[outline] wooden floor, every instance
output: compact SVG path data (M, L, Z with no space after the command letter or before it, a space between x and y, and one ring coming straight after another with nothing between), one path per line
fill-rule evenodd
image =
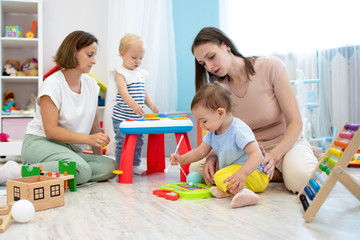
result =
M171 201L156 197L152 194L152 190L157 189L163 184L179 182L179 167L170 167L168 174L154 174L146 176L134 176L132 184L118 184L115 178L106 182L96 183L78 188L77 192L65 191L65 206L48 210L36 212L34 218L28 223L22 224L12 221L5 233L0 234L0 239L14 240L19 239L107 239L243 239L360 239L360 202L339 183L335 187L316 216L312 223L307 223L302 219L303 209L300 203L296 201L296 196L287 191L282 183L270 183L269 187L260 195L261 199L258 205L250 207L235 209L230 208L230 198L220 199L183 200ZM0 189L0 206L6 204L5 188L3 185ZM347 169L359 180L360 168Z

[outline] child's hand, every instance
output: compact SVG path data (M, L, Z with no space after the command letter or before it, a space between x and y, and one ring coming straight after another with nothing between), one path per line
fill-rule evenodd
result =
M158 113L158 111L159 111L157 106L155 105L154 104L151 108L152 112L154 113Z
M229 190L230 193L235 195L237 193L242 189L244 188L244 183L246 179L246 175L244 174L239 170L240 171L235 172L234 174L223 181L223 183L229 182L228 183L226 186L226 189Z
M136 104L136 106L132 108L135 113L140 116L143 116L145 114L144 110L140 105Z
M180 163L181 165L181 156L177 154L171 153L170 155L170 159L171 165L178 165Z

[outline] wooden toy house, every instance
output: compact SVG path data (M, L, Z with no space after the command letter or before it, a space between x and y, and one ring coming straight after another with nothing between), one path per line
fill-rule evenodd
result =
M35 207L35 211L38 211L56 207L63 206L64 204L64 179L60 178L55 178L47 176L40 176L33 176L7 180L7 200L8 204L21 199L25 199L31 201Z

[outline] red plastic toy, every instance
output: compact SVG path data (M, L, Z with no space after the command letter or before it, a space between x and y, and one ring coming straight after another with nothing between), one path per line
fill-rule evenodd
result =
M171 190L167 190L160 189L156 190L153 190L153 194L159 197L160 197L170 200L174 201L178 199L179 198L179 194Z

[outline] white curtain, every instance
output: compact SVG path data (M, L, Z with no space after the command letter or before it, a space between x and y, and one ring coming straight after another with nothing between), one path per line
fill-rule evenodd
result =
M225 31L234 42L242 54L249 56L255 55L260 56L275 55L281 58L286 64L290 80L299 80L298 71L302 72L303 79L320 79L318 95L316 100L319 104L319 108L313 110L310 117L308 111L302 110L303 116L312 122L313 137L332 135L332 127L340 128L345 121L360 122L360 72L360 32L358 28L358 13L357 0L345 0L341 1L333 0L275 0L271 1L263 0L219 0L220 28ZM298 99L298 100L306 103L307 99ZM307 98L306 94L301 97Z
M145 86L147 92L152 100L159 108L159 112L168 112L175 111L177 106L177 85L176 68L175 49L174 34L172 12L172 1L164 0L109 0L108 3L108 53L108 69L109 73L108 86L104 116L104 132L110 136L111 141L108 147L107 155L113 156L115 143L111 117L112 115L112 109L117 90L113 76L114 69L122 64L118 50L121 37L128 33L133 33L142 37L145 43L145 54L141 68L146 70L150 73ZM144 112L152 112L146 107Z

